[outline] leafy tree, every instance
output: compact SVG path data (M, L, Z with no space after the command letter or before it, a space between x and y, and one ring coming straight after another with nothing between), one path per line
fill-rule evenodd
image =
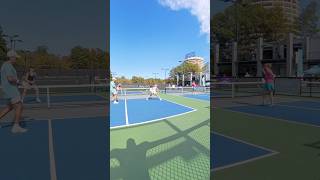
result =
M231 51L230 42L238 40L238 53L241 59L247 59L249 54L254 50L256 42L259 37L262 37L268 41L274 41L278 42L283 41L289 31L293 31L292 24L293 23L289 23L281 7L268 8L268 9L260 5L256 5L248 4L244 3L244 4L233 5L229 7L223 12L219 13L212 17L211 21L212 37L211 37L213 42L219 42L221 49L228 50L224 52L229 52L229 56L231 56Z
M131 80L126 78L125 76L120 76L122 77L117 77L116 80L116 82L121 84L126 85L131 84Z
M70 59L71 63L71 68L76 69L87 69L89 66L89 61L88 61L90 58L90 53L89 49L84 48L80 46L75 46L71 51Z
M298 28L300 33L299 34L304 37L308 36L311 37L319 32L320 32L319 23L319 5L317 1L311 1L302 11L302 12L296 23L297 27Z
M144 82L144 78L142 77L137 76L133 76L131 80L133 82L131 83L138 84L143 84Z
M4 34L3 33L2 27L0 25L0 61L4 61L6 58L7 49L7 45L5 39L3 37Z
M47 55L48 53L48 47L44 45L40 45L42 46L38 46L36 50L37 55L38 54Z
M171 69L170 73L170 77L173 78L177 77L175 76L179 74L181 75L184 74L185 76L189 74L191 72L195 74L196 73L197 73L201 72L201 68L196 64L189 63L187 62L183 62L182 64L172 69Z

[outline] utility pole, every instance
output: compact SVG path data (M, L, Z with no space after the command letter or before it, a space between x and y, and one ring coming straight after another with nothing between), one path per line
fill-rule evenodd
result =
M160 74L158 73L153 73L155 78L156 80L157 78L157 74Z
M18 39L19 35L15 34L17 35L8 35L4 34L3 37L9 38L8 39L10 43L10 48L11 50L15 50L16 44L16 42L24 42L20 39Z
M183 60L181 60L177 62L183 63L182 64L182 86L185 86L185 77L184 66L185 64Z
M164 72L164 76L165 74L164 79L164 81L166 85L166 81L167 77L166 74L169 69L170 68L162 68L161 70L165 71Z

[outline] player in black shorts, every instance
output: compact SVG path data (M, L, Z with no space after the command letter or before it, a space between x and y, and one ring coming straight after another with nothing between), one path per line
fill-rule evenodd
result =
M26 96L28 90L33 89L35 90L36 94L36 100L39 104L41 101L39 97L39 90L36 84L36 73L33 68L30 68L28 72L26 73L25 78L23 82L23 84L24 90L22 96L22 101L23 101L25 96Z

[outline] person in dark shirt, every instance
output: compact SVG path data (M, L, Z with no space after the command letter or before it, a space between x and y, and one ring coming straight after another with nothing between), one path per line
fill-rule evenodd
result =
M35 90L36 94L36 100L39 104L41 101L39 97L39 90L37 85L36 84L36 73L33 68L30 68L28 72L26 73L25 78L23 82L24 91L23 92L22 97L22 101L23 101L25 96L26 96L28 90L33 89Z

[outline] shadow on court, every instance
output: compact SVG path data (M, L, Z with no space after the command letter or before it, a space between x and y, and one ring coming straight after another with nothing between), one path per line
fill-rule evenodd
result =
M311 148L316 149L320 151L320 140L318 141L306 144L303 145ZM320 153L317 155L320 156Z
M177 157L182 157L184 161L190 161L195 158L199 151L209 157L210 157L210 150L206 147L202 145L188 135L198 129L204 126L208 126L210 121L209 119L190 128L183 131L173 124L167 120L162 121L178 133L173 135L156 141L150 142L144 142L137 144L134 139L130 138L127 141L127 147L124 149L115 149L110 152L111 164L114 163L120 164L117 167L111 168L111 179L136 180L150 180L149 169L156 166L160 166L164 163L168 161ZM182 142L173 146L166 144L183 137L185 139ZM175 164L175 167L173 167L172 171L175 171L179 169L179 164ZM152 149L153 155L151 156L147 156L147 152ZM169 173L164 171L163 171L163 173ZM208 171L209 174L209 168Z

